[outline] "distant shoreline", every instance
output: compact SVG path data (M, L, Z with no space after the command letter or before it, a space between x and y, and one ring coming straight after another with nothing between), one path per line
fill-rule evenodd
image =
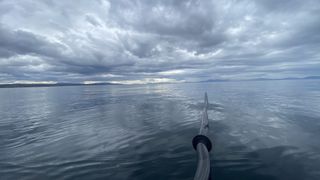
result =
M0 88L17 88L36 87L50 87L69 86L93 86L112 85L125 85L127 84L105 83L94 83L90 84L72 83L66 83L46 84L26 84L21 83L17 84L0 84ZM216 80L212 79L204 81L192 82L183 82L186 83L201 83L220 82L233 82L260 81L274 81L293 80L320 80L320 77L316 76L314 77L297 78L293 78L273 79L269 79L261 78L257 79L241 80ZM160 84L173 84L171 83L157 83ZM135 85L137 84L133 84L131 85Z
M277 78L279 79L275 78L274 79L262 78L253 79L241 80L227 80L211 79L203 81L199 81L202 83L209 82L234 82L251 81L273 81L290 80L320 80L320 76L308 76L310 77L298 78Z
M123 84L106 83L102 83L88 84L72 83L57 83L55 84L0 84L0 88L17 88L34 87L51 87L68 86L86 86L103 85L121 85Z

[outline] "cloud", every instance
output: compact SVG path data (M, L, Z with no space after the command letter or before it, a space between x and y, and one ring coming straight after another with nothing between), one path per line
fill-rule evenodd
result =
M51 42L44 37L42 36L36 35L31 32L22 29L14 30L4 28L0 23L0 51L5 53L0 53L0 57L4 57L6 58L11 57L15 55L19 55L32 54L48 56L59 56L63 50L65 48L60 44L55 42Z
M312 76L319 75L320 69L320 35L320 3L316 0L299 1L295 0L286 1L282 0L242 1L227 0L211 1L190 0L180 1L173 0L163 1L157 0L153 1L141 0L126 1L122 0L98 0L90 1L80 0L76 2L70 0L62 1L35 1L29 0L14 2L7 0L1 0L0 5L0 82L24 81L63 82L119 82L150 83L166 81L171 82L194 81L200 81L208 79L247 79L275 77L279 78Z

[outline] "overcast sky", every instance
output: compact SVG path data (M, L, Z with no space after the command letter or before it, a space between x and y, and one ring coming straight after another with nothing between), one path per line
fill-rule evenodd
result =
M234 80L243 79L301 77L320 75L320 0L238 0L162 0L65 0L61 1L51 0L0 0L0 83L17 82L112 82L137 83L199 81L211 79L229 79Z

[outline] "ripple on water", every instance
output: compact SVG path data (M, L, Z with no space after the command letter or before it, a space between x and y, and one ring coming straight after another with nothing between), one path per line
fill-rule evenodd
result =
M0 179L105 179L176 179L193 179L197 158L190 141L197 132L200 124L203 96L203 92L207 91L209 98L210 137L215 145L212 154L213 175L214 179L234 180L239 179L254 180L259 179L277 179L308 180L319 179L320 156L319 135L319 100L320 88L312 84L312 93L306 88L311 84L288 84L307 96L296 96L297 92L292 92L283 84L269 86L258 82L239 83L227 82L229 83L209 84L152 85L144 86L97 86L17 89L9 91L0 91ZM312 104L313 110L309 110Z

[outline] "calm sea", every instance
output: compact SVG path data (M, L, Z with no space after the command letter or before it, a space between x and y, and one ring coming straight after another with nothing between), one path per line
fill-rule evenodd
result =
M302 81L277 81L227 82L180 84L143 85L48 87L0 89L0 180L7 180L61 180L85 180L89 179L120 180L124 179L137 180L192 180L197 164L197 156L191 145L192 137L197 134L200 124L204 92L208 92L209 102L210 136L214 145L211 154L214 180L320 180L320 80L304 80Z

